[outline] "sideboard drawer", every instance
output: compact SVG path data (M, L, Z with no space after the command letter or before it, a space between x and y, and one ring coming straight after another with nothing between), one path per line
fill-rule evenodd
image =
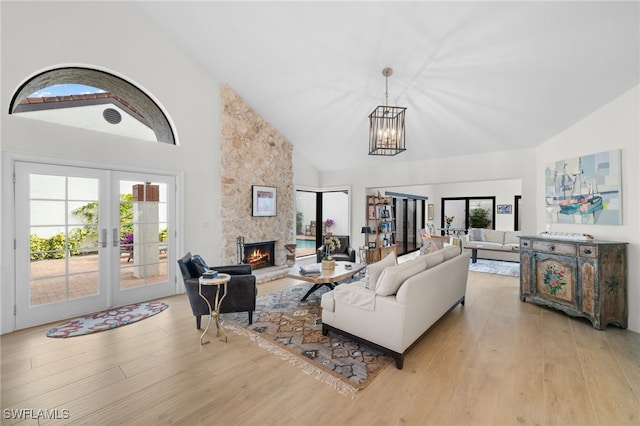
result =
M579 245L578 250L578 254L580 257L597 258L597 248L596 246L588 245Z
M576 245L574 244L563 243L554 241L533 241L533 249L539 251L550 253L569 255L576 256Z

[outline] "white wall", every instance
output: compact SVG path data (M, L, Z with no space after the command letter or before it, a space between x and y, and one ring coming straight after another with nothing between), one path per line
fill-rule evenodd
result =
M2 2L1 43L2 66L1 85L1 143L3 163L2 190L2 243L0 255L3 259L1 281L2 301L1 332L12 330L13 281L12 242L13 238L10 169L5 163L12 153L35 155L72 163L77 162L103 167L137 168L183 173L182 184L184 227L180 226L178 240L185 244L178 248L178 255L187 250L201 254L213 264L219 262L221 249L218 237L221 227L217 212L220 208L220 171L219 150L220 136L219 83L142 19L135 8L124 2ZM28 77L49 68L70 64L91 66L125 77L148 92L165 110L177 129L177 146L136 140L8 115L11 96Z
M638 86L586 117L582 120L539 146L537 150L536 171L536 227L539 232L545 231L545 214L544 165L550 162L615 149L622 149L622 226L604 225L551 224L550 231L555 232L588 233L598 239L628 242L627 260L628 274L629 328L640 333L640 248L640 195L640 147L640 86Z
M535 161L520 161L524 158L535 158L535 150L524 150L522 151L506 151L468 156L454 157L407 163L389 166L384 173L376 173L366 169L335 171L322 174L322 186L335 186L348 183L352 186L352 225L351 234L355 241L353 246L362 245L365 241L358 231L365 217L365 196L369 188L385 188L396 192L417 193L410 189L414 188L429 197L429 203L435 204L435 223L440 224L440 197L453 195L457 191L463 192L466 184L475 190L485 190L481 184L477 189L473 186L478 182L499 182L506 181L521 182L522 210L528 209L535 196L535 186L524 182L535 180ZM524 233L535 233L535 215L523 215L522 226ZM454 192L443 194L439 188L444 184ZM363 145L363 152L367 148Z

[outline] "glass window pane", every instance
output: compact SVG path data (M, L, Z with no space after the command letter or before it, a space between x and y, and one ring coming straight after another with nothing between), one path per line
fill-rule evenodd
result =
M98 224L99 219L98 214L99 205L97 202L75 201L68 201L68 220L70 225L84 224L91 225Z
M66 192L65 185L66 187L66 178L63 176L56 176L46 175L30 174L30 199L51 199L64 200Z
M451 220L450 227L453 228L460 229L465 228L466 210L466 200L462 199L458 200L445 200L444 205L444 209L442 221L443 223L443 227L446 228L449 223L447 223L447 219Z
M349 198L347 193L344 191L336 191L334 192L325 192L321 195L323 196L322 204L323 214L322 212L324 230L326 233L330 233L334 235L350 235L348 211L349 213L348 202ZM327 227L327 223L332 224Z
M66 300L66 276L60 276L39 280L34 280L30 282L30 302L31 306L52 303Z
M74 200L97 201L99 193L99 184L98 179L92 178L68 177L68 197L70 200Z
M30 203L30 220L31 225L64 225L66 222L65 205L65 201L57 201L47 200L43 201L33 200Z
M85 273L73 275L69 275L68 279L69 293L69 299L76 299L89 296L94 296L99 294L99 272L94 272L90 273ZM91 267L87 264L87 268Z
M493 217L493 199L473 199L469 201L469 224L470 228L480 228L493 229L492 217Z
M316 212L316 193L307 191L296 191L296 257L306 256L315 253L316 245L316 238L317 226L315 218Z

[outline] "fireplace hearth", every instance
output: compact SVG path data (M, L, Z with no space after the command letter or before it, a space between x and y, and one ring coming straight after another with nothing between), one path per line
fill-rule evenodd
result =
M252 265L252 269L257 269L272 266L274 266L275 241L263 241L265 242L249 243L244 243L242 263L247 263Z

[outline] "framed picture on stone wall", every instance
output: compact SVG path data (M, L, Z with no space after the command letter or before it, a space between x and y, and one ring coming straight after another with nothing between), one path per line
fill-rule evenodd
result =
M259 186L254 185L252 188L252 216L257 217L263 217L276 216L277 194L275 187Z

